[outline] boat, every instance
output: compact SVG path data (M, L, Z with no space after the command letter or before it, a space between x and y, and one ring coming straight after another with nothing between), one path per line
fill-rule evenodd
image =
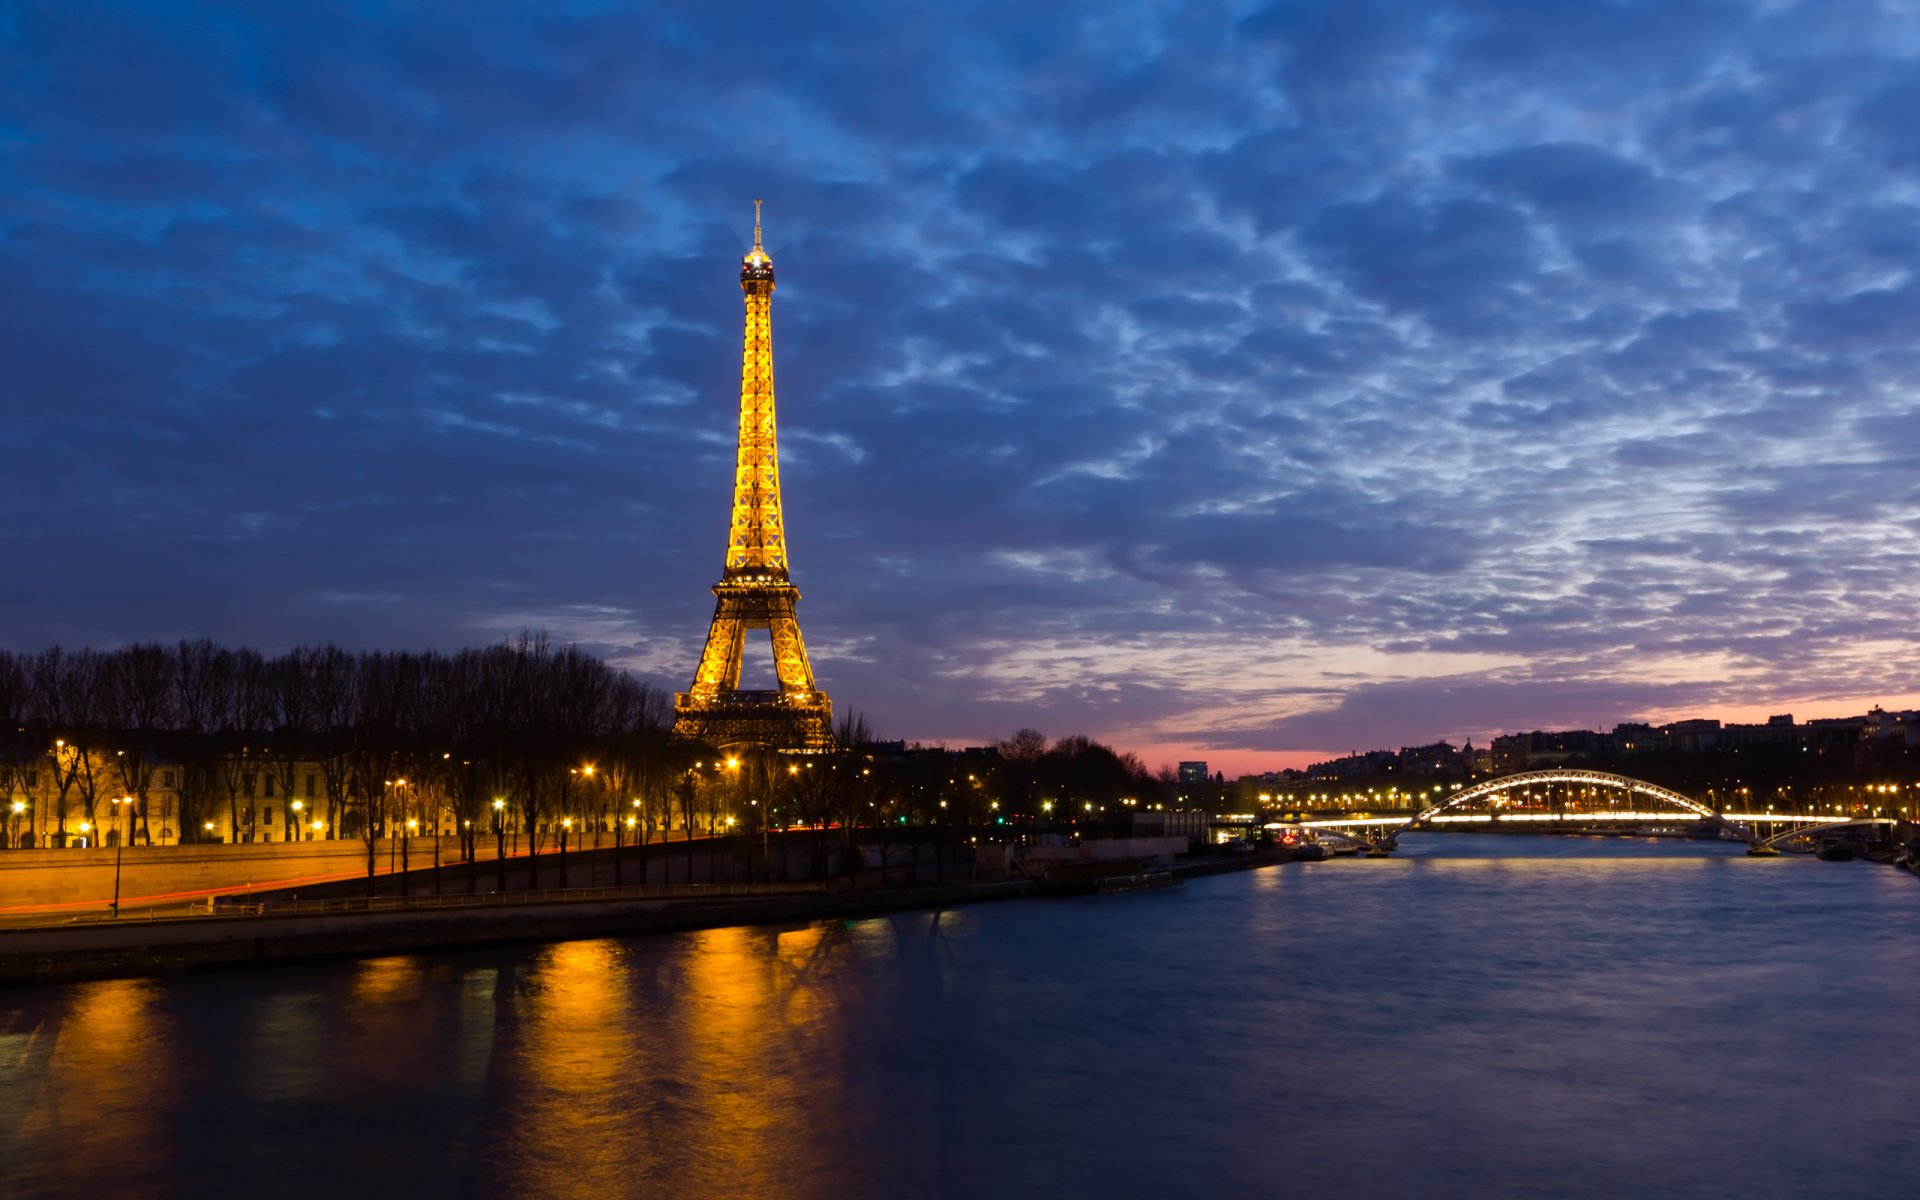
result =
M1316 862L1325 860L1328 856L1326 848L1316 842L1307 842L1299 846L1294 853L1293 860L1301 862Z
M1852 849L1842 842L1831 840L1821 842L1815 852L1815 856L1823 861L1838 862L1850 861L1854 859L1855 855Z

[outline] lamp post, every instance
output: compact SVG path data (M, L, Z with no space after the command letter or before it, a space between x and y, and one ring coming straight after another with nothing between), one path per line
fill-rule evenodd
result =
M391 813L392 799L383 799L382 826L381 833L389 841L389 874L393 875L395 868L395 860L397 851L396 840L393 834L393 821ZM393 792L396 786L396 780L384 780L383 796Z
M22 800L14 800L11 804L9 820L9 845L17 849L19 835L18 831L19 819L26 810L26 803Z
M497 796L492 803L494 831L496 835L496 856L498 889L503 892L506 890L506 853L504 819L505 799Z
M117 918L119 906L122 861L126 836L120 829L120 818L123 811L130 815L134 799L130 796L124 796L110 801L115 807L114 819L116 838L116 855L113 899L111 905L112 915Z
M417 829L418 823L416 818L408 817L405 823L405 833L402 838L401 850L402 894L410 894L410 841Z
M562 890L568 887L567 858L568 836L571 830L573 819L571 816L563 818L560 839L559 885Z
M643 837L647 831L642 829L641 822L643 803L640 797L633 797L631 805L634 810L627 818L630 841ZM647 880L647 855L644 847L639 854L641 871L640 885L645 887Z
M301 815L304 808L304 801L299 799L291 800L289 806L292 815L289 821L290 840L298 840L300 833L305 822Z

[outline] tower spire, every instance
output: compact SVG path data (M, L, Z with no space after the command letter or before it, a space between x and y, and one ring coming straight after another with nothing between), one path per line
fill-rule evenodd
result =
M762 200L758 198L754 199L755 209L753 251L757 254L764 256L764 250L762 246L762 229L761 212Z

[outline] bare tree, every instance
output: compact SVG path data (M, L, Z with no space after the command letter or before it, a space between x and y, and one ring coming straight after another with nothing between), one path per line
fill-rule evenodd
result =
M205 639L180 642L175 651L174 704L179 736L174 740L174 753L181 773L178 791L180 840L201 841L203 833L203 808L210 798L209 759L213 744L211 735L217 732L222 702L221 689L232 676L232 653Z
M254 800L261 768L259 742L261 728L267 720L268 702L265 680L265 660L256 651L239 650L224 665L226 673L217 692L221 705L217 751L220 757L220 780L224 787L229 809L229 826L235 841L252 841L256 828ZM243 796L247 799L243 821L240 800Z
M16 791L24 795L31 764L38 761L39 751L26 727L30 698L28 676L23 659L9 652L0 649L0 821L4 823L7 848L17 848L18 843L31 838L33 815L25 810L28 799L14 800ZM19 803L23 811L17 815L12 807ZM21 816L25 816L25 831L21 830Z
M174 679L177 663L172 653L158 644L137 644L103 657L100 662L101 705L109 728L105 739L113 745L113 764L121 795L134 801L128 824L137 819L140 833L150 846L153 841L149 819L149 795L168 731L176 727ZM116 831L116 837L132 837L132 830Z
M28 671L37 707L54 740L44 750L50 763L57 795L55 845L66 846L69 795L78 792L83 818L89 829L96 825L97 800L105 772L97 756L101 731L101 670L98 655L88 649L69 655L56 646L34 657Z
M264 775L277 783L285 841L299 841L304 834L302 814L295 807L300 795L299 767L313 759L312 743L316 700L312 664L319 651L297 647L293 651L264 663L261 679L266 724L272 731L260 748L260 766Z
M350 807L352 728L357 716L358 692L358 667L355 658L330 643L312 652L307 664L312 683L314 735L312 743L324 782L326 813L324 820L330 837L356 836L362 829L345 827L353 811Z

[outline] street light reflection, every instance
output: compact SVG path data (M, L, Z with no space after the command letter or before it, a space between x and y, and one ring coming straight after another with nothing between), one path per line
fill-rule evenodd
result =
M17 1062L7 1053L7 1067L26 1067L30 1059L46 1056L44 1068L21 1076L42 1078L41 1095L12 1095L0 1107L18 1114L10 1134L32 1141L50 1137L80 1146L87 1137L102 1137L111 1143L113 1153L78 1153L62 1158L60 1183L63 1195L141 1194L144 1184L166 1176L171 1141L161 1133L158 1116L166 1111L178 1071L170 1050L172 1033L156 1002L162 988L152 980L119 980L82 985L74 990L70 1007L37 1036L22 1039Z

